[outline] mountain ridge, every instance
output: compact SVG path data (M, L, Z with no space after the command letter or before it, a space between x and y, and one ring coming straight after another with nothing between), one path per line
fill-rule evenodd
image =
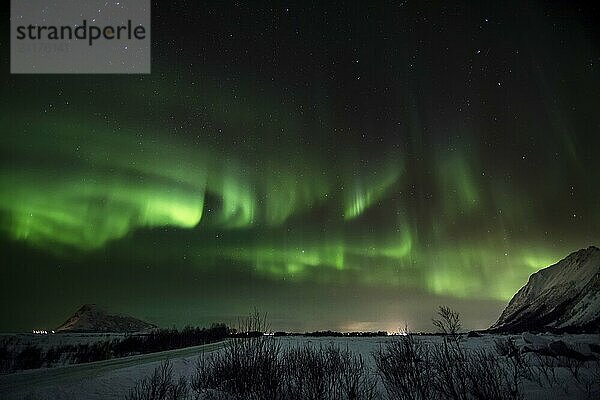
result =
M490 327L489 331L508 332L539 331L592 332L600 331L600 249L594 245L574 252L570 254L562 260L531 275L528 281L513 297L495 324Z
M58 332L106 332L123 333L144 331L156 328L156 325L141 320L130 316L109 313L95 304L84 304L70 317L61 325L55 330Z

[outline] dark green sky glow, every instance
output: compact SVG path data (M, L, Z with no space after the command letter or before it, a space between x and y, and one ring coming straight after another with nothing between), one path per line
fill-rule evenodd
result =
M414 329L428 329L435 306L448 303L463 313L466 328L486 328L530 274L587 245L600 243L600 98L598 33L588 9L577 4L550 7L537 3L490 6L418 4L414 2L361 9L345 7L320 10L291 6L280 9L234 8L192 10L172 5L153 5L153 74L148 76L10 76L7 57L3 57L0 93L0 224L2 264L0 279L0 331L56 326L82 303L94 302L168 326L233 320L255 306L270 314L274 329L396 329L406 321ZM8 40L2 40L2 54L8 54Z

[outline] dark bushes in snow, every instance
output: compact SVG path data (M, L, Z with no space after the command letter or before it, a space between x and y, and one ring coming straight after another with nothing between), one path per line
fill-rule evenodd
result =
M13 372L17 370L40 368L44 366L50 367L63 363L70 363L77 364L104 360L138 354L144 354L205 344L222 340L230 336L231 331L225 324L217 324L207 328L199 328L187 327L181 330L173 329L156 330L145 334L139 334L128 336L124 338L72 345L53 346L44 351L36 346L28 346L19 351L11 351L7 345L0 346L0 372Z
M194 393L210 398L218 394L229 396L225 398L259 400L265 399L314 400L344 400L373 399L377 398L376 379L365 365L361 356L335 346L320 347L306 346L286 350L282 350L278 341L270 336L244 339L235 339L228 343L223 351L200 358L191 385Z
M244 335L244 332L263 332L267 330L265 319L256 312L241 324L238 337L231 339L223 350L200 358L191 382L191 386L196 395L206 398L219 398L261 400L265 399L280 400L330 400L354 400L363 399L368 400L376 398L376 379L366 366L361 356L334 346L320 347L305 346L283 350L279 341L272 337Z
M126 400L183 400L187 398L189 390L186 379L183 376L176 380L173 375L172 365L169 361L165 361L156 368L151 375L141 380L131 389L126 397Z

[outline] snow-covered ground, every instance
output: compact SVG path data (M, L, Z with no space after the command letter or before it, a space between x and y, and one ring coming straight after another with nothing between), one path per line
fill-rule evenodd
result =
M221 347L224 343L216 343L206 345L174 350L89 363L24 371L0 376L0 399L25 399L29 400L54 399L58 400L63 399L122 399L131 387L139 380L149 374L164 360L171 360L174 370L177 375L189 376L193 371L198 356L205 352L210 352Z
M170 359L176 376L189 376L193 373L197 357L204 352L219 351L221 344L213 344L204 346L92 363L20 372L8 375L0 376L0 398L8 400L15 399L43 400L78 399L114 399L123 398L136 381L149 374L165 359ZM397 337L296 337L277 337L272 339L279 341L284 349L307 344L314 346L326 346L332 344L361 354L370 367L375 367L371 353ZM570 399L585 398L582 392L569 383L566 368L559 368L558 375L564 377L567 387L542 388L533 383L525 383L524 388L526 399ZM549 335L512 336L518 345L523 345L533 340L542 343L561 340L574 348L589 349L589 343L600 344L600 335ZM484 348L493 349L497 335L483 335L485 336L464 339L464 347L472 349ZM75 335L69 339L64 335L60 339L64 345L71 339L80 342L86 338L90 340L98 340L98 335ZM418 340L434 343L443 340L438 336L419 336ZM59 338L39 337L42 343Z

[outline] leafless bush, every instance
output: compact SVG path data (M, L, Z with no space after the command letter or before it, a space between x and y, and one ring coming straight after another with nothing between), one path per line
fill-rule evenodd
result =
M434 386L438 394L437 398L441 398L457 400L515 400L521 398L520 387L522 381L527 375L526 363L519 355L502 360L497 353L485 349L469 350L452 335L444 338L442 343L433 345L433 369L435 373Z
M458 336L461 325L459 314L447 307L440 307L438 313L439 319L434 320L434 324L444 335L441 343L429 344L420 342L410 334L387 344L374 354L377 369L390 399L441 399L464 400L513 400L521 398L519 387L526 372L524 360L518 356L509 360L504 360L495 352L483 349L468 350ZM499 343L495 346L507 355L515 353L514 343Z
M469 358L470 364L467 370L467 377L469 392L473 399L488 400L522 399L520 389L521 384L528 375L527 365L523 363L522 359L518 357L513 357L509 358L508 362L503 363L496 353L483 349L480 349L470 352Z
M561 359L561 364L566 368L574 382L574 387L580 391L587 399L596 399L600 397L600 363L597 359L585 361L585 360L562 356L558 358Z
M514 391L517 391L523 380L536 381L535 372L536 372L532 366L530 358L520 350L513 338L503 339L495 340L495 345L496 353L501 356L504 356L504 369L506 374L508 386ZM497 359L497 361L502 361L502 359Z
M456 336L459 332L462 326L460 319L460 314L449 307L445 306L440 306L437 312L438 318L432 320L434 326L442 333L446 335Z
M441 398L460 400L469 398L468 393L469 389L467 380L469 363L468 354L458 339L454 336L451 337L444 337L442 344L434 344L432 347L432 368L435 374L434 385L436 391Z
M369 374L361 356L333 346L318 348L307 346L283 351L279 341L272 337L256 334L266 330L267 326L266 318L255 312L240 322L238 334L226 344L225 349L207 356L200 357L191 381L191 386L196 395L211 398L218 398L223 395L231 399L270 400L321 400L370 400L376 397L376 379Z
M244 337L261 336L270 330L270 327L267 314L262 314L255 308L249 315L238 319L238 323L237 334L238 337Z
M529 364L532 372L530 378L530 380L542 387L552 387L558 385L562 386L562 382L557 375L558 361L554 357L541 354L534 352L532 353L528 353Z
M389 398L401 400L405 399L424 400L432 398L433 394L433 381L432 356L429 347L416 340L414 336L407 334L399 339L380 347L373 355L380 376Z
M282 360L284 373L283 398L292 400L315 399L332 400L336 399L345 400L370 400L377 397L376 384L376 378L371 375L361 356L353 353L347 349L343 350L333 345L317 348L309 345L289 350L283 354Z
M596 359L590 362L587 374L585 378L585 382L584 387L586 393L589 399L595 398L596 399L600 398L600 359L596 358Z
M370 400L376 398L376 379L370 375L361 356L334 346L319 348L308 346L282 351L276 339L267 336L233 340L223 351L207 357L201 357L192 378L191 386L196 394L215 397L219 392L235 399L335 400Z
M256 310L249 317L240 320L238 334L227 342L224 349L208 356L204 355L200 357L191 381L191 386L196 395L207 395L213 393L225 393L235 399L276 399L280 398L282 379L282 373L280 360L281 350L280 344L274 338L261 335L267 328L266 317L262 317Z
M559 356L561 357L557 357L562 361L561 364L569 371L570 375L574 378L576 382L580 382L582 377L581 372L582 368L586 365L584 361L569 357Z
M497 353L501 356L510 357L514 357L520 355L520 350L515 341L512 337L505 339L498 339L494 341L494 346Z
M264 399L268 398L277 399L281 389L282 373L279 359L281 351L279 343L270 337L252 337L248 338L236 338L227 343L222 351L214 353L209 356L200 356L191 383L192 388L198 395L214 391L224 392L235 398L246 399Z
M600 360L594 359L587 357L575 357L553 354L552 350L548 349L539 349L534 351L530 350L525 353L517 353L523 360L520 370L525 372L522 377L531 381L537 384L541 387L555 387L567 394L575 395L569 392L573 389L579 392L578 397L582 395L589 399L595 399L600 397ZM567 375L558 374L561 370L566 372Z
M187 398L188 392L188 387L186 379L182 376L177 381L173 376L172 364L167 360L159 365L150 376L144 378L135 385L126 396L126 400L183 400Z
M377 390L377 379L366 366L361 355L357 355L351 352L347 349L339 352L339 357L333 358L340 364L339 375L339 380L341 388L341 399L354 400L372 400L378 398L379 394Z

